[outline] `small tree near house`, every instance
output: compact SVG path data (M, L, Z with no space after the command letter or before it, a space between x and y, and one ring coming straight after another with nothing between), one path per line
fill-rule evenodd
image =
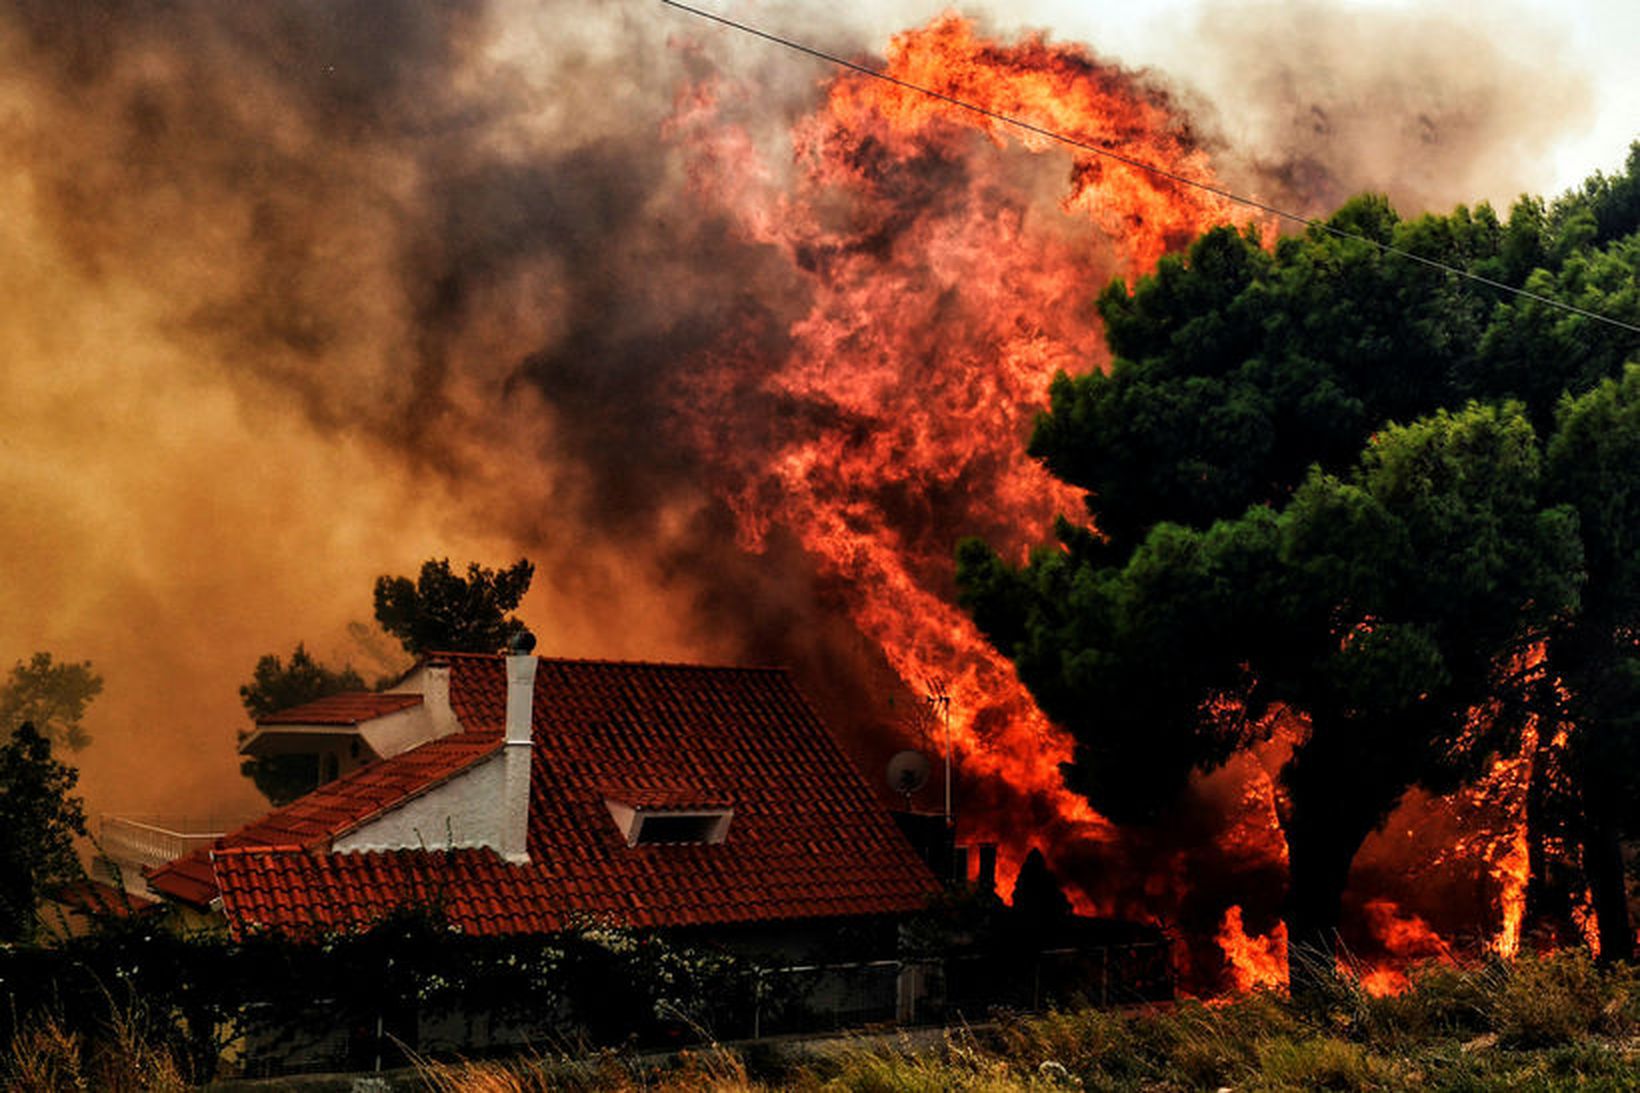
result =
M240 688L242 705L253 720L337 693L365 689L364 681L350 665L335 670L317 661L305 648L304 643L298 643L287 662L275 654L264 655L258 661L251 681ZM316 787L318 774L316 757L309 755L246 756L241 763L241 771L271 803L282 806ZM240 742L250 735L250 729L240 729Z
M77 878L81 872L72 839L86 833L83 803L71 794L78 780L78 771L52 757L51 741L29 722L23 722L0 749L0 879L0 943L31 941L38 929L37 907L43 894L54 884Z
M497 571L470 562L463 577L446 558L425 560L416 578L388 575L378 576L374 588L375 617L384 631L394 637L412 657L434 652L497 652L525 625L512 613L529 587L535 567L527 558ZM251 681L240 688L242 704L253 720L339 693L368 690L365 680L348 664L339 669L320 663L299 642L287 661L271 653L259 659ZM316 787L319 778L317 756L310 754L246 756L240 769L274 805L284 805ZM394 680L378 680L375 689L386 689ZM239 733L241 744L253 731L247 727Z
M43 736L72 750L80 750L90 743L90 738L81 724L88 705L102 691L103 681L88 662L66 662L55 660L51 652L37 652L27 661L17 661L0 690L0 739L9 736L21 723L28 722Z
M511 614L530 586L535 566L525 558L502 570L492 570L470 562L465 578L452 570L448 559L430 559L424 562L417 578L379 576L374 587L375 617L385 630L396 637L413 657L436 651L493 653L504 649L512 637L525 628L523 622Z

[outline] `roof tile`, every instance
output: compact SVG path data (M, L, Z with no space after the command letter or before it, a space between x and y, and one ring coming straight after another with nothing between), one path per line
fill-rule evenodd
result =
M257 725L327 725L354 726L366 721L421 704L424 697L418 693L343 692L257 718Z
M528 863L514 865L487 850L328 853L333 837L459 771L499 747L506 692L504 658L449 653L451 704L467 731L362 769L222 839L217 850L181 859L151 875L151 886L196 904L219 892L234 932L360 926L415 901L435 898L453 925L471 933L550 932L586 916L608 916L628 926L692 925L911 911L936 890L934 879L785 674L778 670L542 659L536 676ZM727 840L713 845L628 845L603 804L607 796L643 808L733 807Z

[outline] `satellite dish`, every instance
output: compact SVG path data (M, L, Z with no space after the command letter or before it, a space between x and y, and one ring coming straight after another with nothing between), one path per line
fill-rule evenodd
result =
M927 783L931 769L929 759L916 750L903 750L893 755L887 766L887 781L892 790L905 796L909 808L911 796Z

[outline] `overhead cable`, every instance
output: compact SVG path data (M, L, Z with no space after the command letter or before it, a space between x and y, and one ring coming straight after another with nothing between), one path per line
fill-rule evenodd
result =
M1338 237L1365 243L1381 251L1526 299L1640 335L1640 326L1477 273L1331 224L1324 220L1299 214L1069 135L896 76L818 48L676 0L658 0L664 5L851 71L945 103L949 105L1159 177L1212 194L1225 200Z

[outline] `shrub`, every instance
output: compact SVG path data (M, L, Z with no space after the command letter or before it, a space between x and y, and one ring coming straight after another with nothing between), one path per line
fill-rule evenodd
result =
M1264 1041L1258 1045L1258 1072L1247 1084L1245 1088L1267 1090L1312 1090L1365 1091L1406 1087L1406 1082L1400 1079L1393 1064L1383 1058L1372 1056L1360 1045L1328 1036L1313 1036L1302 1039L1279 1038Z
M1607 984L1586 953L1579 951L1548 958L1521 956L1494 1000L1494 1026L1503 1046L1527 1048L1546 1047L1569 1044L1595 1033L1620 1031L1622 999L1611 997Z
M1492 1030L1495 999L1509 979L1509 967L1494 960L1477 967L1464 968L1442 963L1426 964L1412 971L1410 987L1402 993L1365 999L1365 1031L1369 1037L1394 1047L1439 1037L1480 1035Z

